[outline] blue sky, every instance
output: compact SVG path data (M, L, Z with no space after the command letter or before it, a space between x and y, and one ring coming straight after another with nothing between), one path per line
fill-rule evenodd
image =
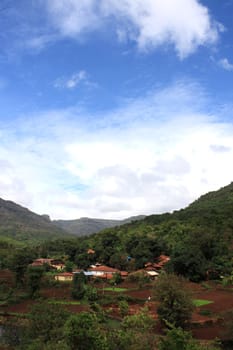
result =
M106 218L124 218L132 215L159 213L184 207L202 194L228 184L233 180L232 158L233 154L233 25L232 21L233 1L157 0L49 0L19 1L1 0L0 20L0 196L23 205L40 214L48 214L53 218L73 219L84 216Z

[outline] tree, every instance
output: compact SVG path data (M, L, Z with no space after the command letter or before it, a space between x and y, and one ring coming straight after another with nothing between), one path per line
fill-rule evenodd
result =
M169 323L175 326L179 326L183 327L190 321L194 307L190 293L185 286L184 280L180 277L173 274L161 274L155 283L154 288L154 292L155 298L160 302L159 306L157 310L160 321Z
M69 261L66 261L65 267L65 271L68 272L72 272L73 271L74 263L68 260Z
M70 314L61 307L62 306L50 304L46 302L40 302L40 303L33 305L30 311L28 320L26 325L24 334L21 340L22 345L22 349L31 349L36 348L37 344L43 344L58 343L63 340L63 328L66 321Z
M86 270L90 265L91 263L91 255L86 253L86 252L84 253L76 253L75 259L75 263L78 267L78 268Z
M14 272L15 278L15 282L17 286L22 285L24 284L24 280L25 274L29 264L32 262L35 257L35 253L31 250L27 249L18 249L12 257L10 263L10 269Z
M123 300L122 300L118 303L120 314L123 318L124 317L128 314L129 309L129 305L127 301Z
M119 284L123 281L120 273L116 272L118 273L114 273L110 281L111 284L116 285L114 284Z
M218 350L220 348L213 344L209 344L201 345L198 341L193 339L190 333L185 331L181 328L177 328L173 327L171 329L167 330L167 332L166 336L162 337L158 344L158 350Z
M67 321L65 325L64 332L65 338L67 343L70 347L71 350L91 350L89 349L98 350L108 350L107 342L106 338L100 328L96 315L92 313L82 312L82 313L71 316Z
M26 275L28 290L29 288L29 295L30 297L34 297L36 293L40 289L40 285L42 277L44 272L44 268L39 266L29 266L27 270L27 277Z
M138 313L131 316L125 316L121 324L121 328L112 330L108 332L109 348L112 350L154 350L156 347L156 337L154 330L155 322L153 318L148 314L148 308L143 308Z
M195 245L185 242L179 242L175 248L171 256L171 259L168 266L175 273L183 276L190 279L191 281L198 282L206 278L206 272L208 269L208 263L204 255L197 245ZM193 249L189 249L190 246Z
M98 300L98 296L97 289L93 287L90 285L86 285L85 288L85 298L89 301L93 302L97 300Z
M72 293L72 297L75 299L81 299L84 297L86 289L86 278L83 272L79 272L81 273L75 273L74 275L73 282Z

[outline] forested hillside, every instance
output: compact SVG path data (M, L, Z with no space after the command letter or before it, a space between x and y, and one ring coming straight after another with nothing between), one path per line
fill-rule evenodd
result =
M171 260L166 269L181 274L194 281L198 281L208 278L218 278L222 275L229 275L232 271L232 255L233 227L232 223L233 205L233 183L217 191L209 193L200 198L186 208L175 212L161 215L152 215L141 220L118 227L107 229L99 233L67 242L58 241L56 245L48 243L43 244L43 251L51 255L61 253L66 255L79 266L84 268L94 261L102 262L121 269L134 270L143 267L145 263L149 261L154 262L161 253L169 255ZM91 247L96 253L91 255L86 252Z
M1 240L3 240L17 243L22 242L27 243L25 242L33 243L37 242L61 237L70 236L70 235L60 228L54 225L50 220L48 216L44 215L38 215L27 209L11 201L0 199L0 236Z
M132 217L122 220L110 220L102 219L86 218L82 218L74 220L54 220L53 223L59 227L70 233L80 236L88 235L99 232L104 229L107 228L124 225L124 224L139 220L144 218L145 216L143 215L139 215L141 216L136 216Z

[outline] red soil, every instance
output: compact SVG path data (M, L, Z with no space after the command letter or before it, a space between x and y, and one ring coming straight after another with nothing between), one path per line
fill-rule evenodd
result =
M233 287L225 288L219 285L210 284L210 289L205 289L199 284L187 283L187 286L193 294L193 299L205 299L213 301L213 303L195 309L192 319L193 324L191 328L193 335L197 338L206 340L210 339L221 338L224 332L224 327L223 322L224 314L233 309ZM143 307L147 306L151 315L156 319L157 317L156 310L158 305L153 301L148 301L148 297L153 295L151 286L146 286L145 288L137 289L135 284L123 282L120 286L129 290L120 293L142 300L140 303L134 302L129 302L129 314L135 314ZM71 299L70 284L65 283L58 287L43 288L40 293L44 298L48 298L67 301ZM36 301L23 301L18 304L1 307L0 311L8 312L27 313L35 302ZM88 309L88 306L82 305L67 305L63 306L72 312L77 313ZM114 304L103 307L105 310L109 310L111 315L114 317L120 318L118 305ZM6 271L0 271L0 282L9 278L11 279L12 275ZM201 310L207 310L210 312L210 316L199 315ZM94 286L99 289L99 294L103 287L108 287L107 283ZM119 295L119 293L110 291L103 294L115 294Z

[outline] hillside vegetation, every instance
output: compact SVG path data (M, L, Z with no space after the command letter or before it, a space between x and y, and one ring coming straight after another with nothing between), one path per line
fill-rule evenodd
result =
M142 268L146 262L156 262L160 254L170 255L171 259L167 266L167 270L184 276L194 281L204 280L208 278L220 278L220 276L231 276L233 269L232 251L233 243L233 183L219 190L206 194L184 209L170 213L148 216L143 219L117 227L109 228L88 237L82 237L69 241L57 241L55 245L48 242L43 245L43 252L49 256L61 254L67 256L70 261L74 262L77 266L85 268L96 261L118 268L130 271ZM87 254L89 248L94 250L96 254Z
M204 280L208 278L220 278L220 276L231 276L233 269L232 251L233 243L233 183L221 189L204 195L184 209L170 213L148 216L141 220L112 228L108 228L98 233L88 236L73 238L57 228L47 219L32 213L10 202L8 206L1 209L4 213L1 225L1 234L14 239L19 237L18 241L34 240L37 235L42 243L38 245L37 252L43 252L43 256L52 257L65 256L67 260L75 264L79 267L84 268L97 261L120 269L130 271L143 268L146 262L156 262L160 254L170 255L171 259L167 266L167 270L184 276L194 281ZM87 254L90 248L95 252L91 254ZM50 239L58 238L55 243ZM6 246L6 242L2 241L1 245ZM9 248L13 243L11 239Z
M78 236L83 236L88 235L99 232L104 229L124 225L124 224L139 220L144 218L146 216L142 215L139 215L141 216L136 216L132 217L122 220L112 220L100 219L88 218L86 217L74 220L54 220L53 223L59 227L72 234L74 234Z
M70 236L70 235L60 228L54 225L47 216L38 215L23 207L11 201L0 199L0 239L12 243L25 242L32 243L44 241L49 239L53 239L61 237Z

